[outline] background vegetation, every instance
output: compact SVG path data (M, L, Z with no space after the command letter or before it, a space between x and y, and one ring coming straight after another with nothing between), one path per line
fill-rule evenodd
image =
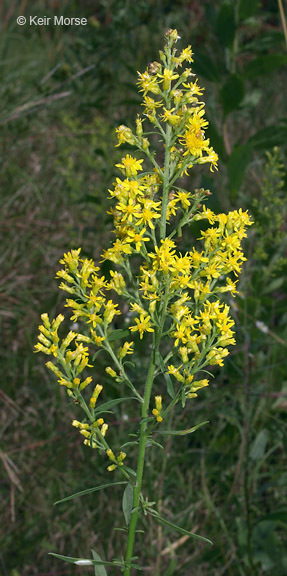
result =
M82 245L84 253L96 259L110 238L111 223L107 211L107 190L115 176L114 164L124 153L114 146L114 128L119 124L132 122L141 102L136 89L136 70L143 71L149 61L155 60L167 27L178 28L185 46L191 42L195 55L194 69L206 91L210 139L220 158L220 171L212 176L207 169L193 171L189 186L212 188L210 207L217 211L241 207L250 210L256 220L246 244L247 261L240 283L240 296L232 304L237 327L237 345L209 388L179 416L181 426L192 425L208 417L210 424L192 436L168 444L165 458L151 449L151 464L146 479L146 492L158 500L165 516L214 540L213 548L190 541L148 523L142 545L153 574L169 576L282 575L287 573L286 535L287 511L286 423L287 397L286 347L287 335L286 278L287 246L286 163L287 119L286 99L287 59L283 1L269 0L172 0L33 1L0 1L1 35L0 39L1 211L1 363L2 369L0 479L1 488L0 571L4 576L51 576L80 574L84 571L61 563L46 554L50 551L84 557L92 546L104 557L120 554L121 534L111 528L121 523L121 505L110 501L108 494L86 497L54 508L52 503L69 494L105 481L105 467L83 444L70 423L76 413L45 369L43 359L33 354L40 312L59 313L64 302L54 279L58 261L65 250ZM16 26L17 15L88 17L87 27ZM126 433L134 416L120 408L113 428L117 437ZM100 359L96 370L103 375Z

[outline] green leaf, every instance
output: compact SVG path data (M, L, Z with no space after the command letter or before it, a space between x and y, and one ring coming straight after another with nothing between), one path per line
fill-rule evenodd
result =
M95 569L95 576L107 576L107 573L105 568L104 565L98 566L96 564ZM102 561L99 555L92 549L91 549L93 560L100 562L102 562Z
M122 445L121 446L122 449L128 446L133 446L138 445L138 441L130 441L128 442L127 442Z
M150 438L148 438L147 442L147 446L150 445L155 445L155 446L160 448L163 449L165 448L162 445Z
M173 528L178 532L191 537L192 538L198 539L206 542L212 545L213 545L212 541L204 537L194 533L192 533L189 531L164 519L156 513L157 514L150 514L157 520L162 523L172 528Z
M97 408L95 408L94 413L95 415L104 411L106 411L115 406L125 401L130 400L137 400L137 398L133 397L129 397L125 398L119 398L112 400L106 402Z
M247 19L253 16L257 10L259 2L259 0L240 0L239 4L238 13L240 19L243 20Z
M250 161L252 151L252 147L249 143L244 145L235 147L232 152L228 159L227 166L227 171L229 179L229 185L231 192L237 191L242 183L244 175L246 168Z
M121 481L119 482L109 483L107 484L91 488L75 493L60 500L55 502L54 505L56 505L70 500L79 497L98 491L105 489L109 487L120 485L124 485L128 483L125 481Z
M163 435L180 436L184 436L190 434L194 432L201 427L208 423L209 423L209 421L205 421L189 429L177 431L176 430L164 431L160 431L159 429L158 433Z
M193 69L196 74L212 82L220 82L220 73L215 63L208 54L201 52L197 52L195 60L193 65Z
M99 561L88 559L73 557L69 557L61 555L54 553L50 553L48 554L52 556L62 560L66 562L84 566L85 565L89 565L98 566L102 565L115 566L120 566L123 564L115 561L113 562Z
M279 289L283 284L285 280L285 278L283 277L278 277L280 278L276 278L269 283L264 289L262 292L262 294L267 294L274 291Z
M140 424L147 422L146 423L153 421L154 421L154 417L153 416L150 416L146 417L142 419L141 418Z
M108 337L108 341L111 342L121 339L126 338L129 336L130 336L130 331L127 329L116 329L118 330L114 330Z
M253 59L247 63L244 69L243 74L245 78L249 79L253 79L259 77L263 75L272 73L272 72L281 67L287 65L287 56L284 54L266 54Z
M216 25L216 31L222 44L227 47L233 43L236 28L235 23L235 18L233 5L225 3L224 2L218 14Z
M126 525L129 526L133 504L133 487L129 482L126 487L123 496L122 505L124 516L125 517Z
M278 125L273 125L262 129L256 133L249 139L248 144L252 145L254 149L259 150L271 149L276 146L286 146L287 138L287 127Z
M225 117L234 110L238 109L240 104L243 99L245 91L244 84L241 78L235 74L229 76L227 80L224 84L220 91L220 98L223 106Z
M256 437L254 442L251 448L250 454L250 458L255 461L260 460L263 456L265 452L267 444L269 438L269 434L268 430L262 428Z
M137 475L136 474L135 470L132 469L132 468L125 466L124 465L124 469L132 476L136 478Z
M165 374L165 378L167 386L167 391L170 397L173 399L175 398L175 393L173 383L169 375L170 374Z

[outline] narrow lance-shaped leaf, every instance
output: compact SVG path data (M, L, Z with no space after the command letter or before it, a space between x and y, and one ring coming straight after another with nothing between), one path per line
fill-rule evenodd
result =
M174 529L178 532L191 537L192 538L198 539L206 542L212 545L214 545L212 541L206 538L195 533L193 533L181 527L166 520L160 516L156 513L151 513L151 514L155 519L164 524Z
M104 565L95 565L95 576L107 576L107 573L105 568ZM93 560L103 563L99 555L92 549L91 552L92 552Z
M97 408L94 411L95 416L97 414L104 411L109 410L115 406L123 402L130 400L137 400L137 398L133 397L126 397L122 398L119 398L108 401L101 405Z
M125 519L127 527L128 525L129 527L130 520L133 504L133 486L129 483L126 487L123 495L122 506Z
M182 436L190 434L194 432L199 428L203 426L208 423L209 423L209 421L205 421L189 429L183 430L174 430L160 431L159 429L158 433L163 435Z
M68 501L75 498L79 497L98 491L102 490L106 488L118 485L128 484L127 483L126 481L121 481L119 482L110 483L103 485L99 486L90 488L73 494L55 502L54 505L60 504L60 503Z
M121 562L115 561L111 562L105 561L99 561L91 559L72 557L65 556L54 553L50 553L48 554L66 562L84 566L84 565L99 566L103 565L112 566L121 566L122 564Z

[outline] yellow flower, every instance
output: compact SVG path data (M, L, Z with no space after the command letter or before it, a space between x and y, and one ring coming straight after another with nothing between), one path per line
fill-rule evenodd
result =
M125 221L132 222L134 217L138 217L140 213L139 212L140 206L139 204L135 204L133 199L131 198L130 197L127 204L121 203L117 204L116 209L121 212L122 212L123 216L122 218L124 222Z
M170 374L174 376L178 382L185 382L185 379L183 375L181 374L180 369L183 366L181 366L177 368L175 366L171 365L168 366L167 374Z
M138 312L136 313L141 314L145 315L146 313L146 312L139 304L135 303L131 303L130 307L133 312Z
M119 359L123 359L127 354L133 354L134 352L133 348L134 342L125 342L123 346L119 348L118 353L118 357Z
M172 80L175 80L179 78L179 75L173 72L174 71L166 68L165 68L163 72L163 74L158 74L158 77L163 79L162 80L163 86L163 90L165 91L169 90L171 83Z
M104 386L97 384L94 390L90 399L90 404L91 408L94 408L98 398Z
M196 79L195 82L185 83L183 83L183 86L188 89L187 94L193 97L195 95L199 95L201 96L204 90L204 88L200 88L197 83L198 81L198 79Z
M114 378L117 377L117 373L110 367L106 367L105 372L106 370L106 373L110 375L110 376Z
M175 199L181 203L183 209L188 209L191 203L190 204L190 199L192 196L192 194L188 192L178 191L175 195Z
M163 419L161 415L162 407L162 397L160 396L155 396L155 407L152 411L152 413L156 418L157 422L162 422Z
M105 339L105 337L98 336L95 332L91 330L93 340L98 347L102 346L102 343Z
M217 171L218 169L218 156L216 152L214 151L212 147L207 147L209 148L206 148L207 155L203 156L202 156L198 159L198 163L201 164L207 163L209 162L211 164L210 169L211 172L213 172L213 166Z
M116 167L119 167L125 173L126 173L127 177L132 177L137 175L138 171L142 170L142 166L143 160L136 160L138 159L132 157L131 155L127 154L125 158L122 158L122 163L116 164Z
M173 114L175 108L168 110L165 107L164 109L164 113L161 117L165 122L169 122L172 126L176 126L179 125L182 119L182 116L179 114Z
M103 254L102 255L104 260L109 260L117 264L123 262L123 260L122 256L127 254L131 254L132 250L130 244L127 243L118 239L117 239L112 248L105 250Z
M150 200L145 200L143 207L140 213L134 215L138 218L138 224L142 224L142 222L145 226L148 225L151 229L155 229L154 228L153 220L161 217L161 215L154 211L159 207L161 203L159 202L154 202Z
M190 131L191 131L198 135L203 133L205 129L208 125L208 121L204 118L205 111L204 110L204 105L200 105L202 106L197 107L194 109L192 109L192 115L188 120L188 122L186 128Z
M77 270L79 262L79 258L81 250L81 248L80 248L76 250L72 250L66 254L64 254L64 257L58 262L67 266L70 272L74 272Z
M145 231L146 233L146 228L144 228L139 232L137 232L133 230L128 232L128 237L126 238L127 242L134 243L136 248L136 251L139 252L143 243L144 242L148 242L149 238L148 237L144 237Z
M192 265L194 268L198 268L202 263L207 263L209 262L209 258L205 256L203 256L204 253L202 252L200 253L193 248L193 252L190 252L190 258Z
M135 144L136 140L135 137L132 132L128 127L124 125L120 125L116 130L116 133L118 137L119 142L118 142L117 146L119 146L124 143L128 143L132 145Z
M208 354L206 358L208 362L212 365L216 365L223 366L223 360L229 353L229 351L225 348L220 347L218 348L213 348Z
M102 424L100 431L103 437L105 437L106 433L108 429L108 424L104 423L105 424Z
M187 129L184 134L180 142L186 147L186 151L184 152L184 156L188 154L192 155L196 157L201 157L203 151L208 149L209 145L209 139L205 140L201 132L195 133L192 129Z
M178 346L180 341L184 344L188 342L190 334L190 332L184 324L177 324L176 329L177 327L176 331L172 332L172 337L176 339L175 342L175 346Z
M156 101L152 98L148 96L145 96L144 99L143 103L141 105L145 107L144 110L144 114L148 116L150 120L155 118L156 112L156 108L162 107L162 101Z
M170 200L167 206L167 212L166 217L168 222L169 221L171 216L175 216L177 212L176 206L177 206L178 201L179 200L174 198Z
M112 278L110 282L109 283L108 288L113 289L119 294L123 293L126 286L125 280L124 279L121 273L119 273L116 271L110 270L110 274Z
M187 62L192 63L193 61L193 57L192 59L193 53L190 45L189 45L184 49L182 50L179 56L179 59L182 64L186 59Z
M117 462L119 466L123 466L123 461L126 457L126 453L121 451L118 455L117 458Z
M110 324L112 321L115 315L120 315L121 313L118 309L117 311L118 304L114 304L112 300L110 300L105 304L104 305L105 310L104 315L104 319L107 324Z
M129 328L132 332L139 331L140 335L140 339L142 339L145 332L154 332L154 330L150 321L151 317L148 315L144 316L143 314L140 314L140 318L135 318L136 326L133 326Z
M157 81L156 77L153 76L149 74L148 70L147 70L143 73L139 73L138 71L139 79L137 83L140 87L140 91L144 91L144 95L148 92L150 92L154 94L159 94L160 92L160 88Z

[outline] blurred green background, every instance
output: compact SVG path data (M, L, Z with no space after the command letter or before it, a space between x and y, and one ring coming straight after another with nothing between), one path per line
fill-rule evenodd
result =
M287 574L287 457L286 280L287 246L286 158L287 124L286 84L287 76L287 4L285 0L171 0L80 0L33 0L0 0L1 249L0 306L2 384L0 389L1 431L0 470L1 505L0 544L0 573L4 576L50 576L83 574L83 569L66 565L47 555L51 551L73 556L89 556L91 546L107 559L120 554L124 536L112 527L121 525L121 489L116 503L108 492L53 507L53 503L66 495L108 481L100 456L83 447L81 439L70 423L77 413L45 368L43 358L32 352L42 311L53 315L63 310L63 297L54 278L62 252L81 245L84 254L97 259L111 237L111 220L107 213L107 191L118 172L114 167L125 151L115 147L114 128L121 123L132 125L142 102L136 88L137 70L143 71L148 63L156 59L166 28L177 28L182 38L181 47L191 44L195 54L193 69L204 87L211 143L220 156L220 169L217 174L196 167L187 186L211 188L210 207L216 211L247 207L256 221L245 244L247 259L240 282L240 293L232 307L237 329L237 344L207 391L176 416L180 428L208 419L211 423L192 436L169 442L166 458L151 448L150 465L146 470L145 489L151 500L157 500L166 517L215 541L213 548L183 538L146 520L141 546L145 553L146 574L173 576L283 576ZM20 15L87 17L88 26L18 26L15 19ZM112 427L116 436L125 441L131 426L136 427L132 414L120 405ZM87 567L84 574L94 573Z

